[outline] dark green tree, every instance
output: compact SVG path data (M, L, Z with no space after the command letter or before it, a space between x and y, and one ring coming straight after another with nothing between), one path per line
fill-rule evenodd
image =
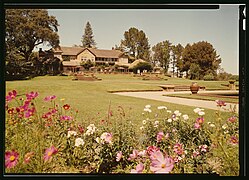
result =
M165 73L167 73L170 60L171 43L167 40L166 41L160 42L156 44L156 45L152 47L153 55L153 61L157 63L164 69Z
M33 50L37 45L47 43L53 47L59 46L59 37L57 33L58 29L56 28L59 26L57 21L54 16L49 16L47 10L41 9L6 9L5 23L6 31L5 37L6 47L6 60L8 61L13 60L17 58L18 55L24 58L27 63Z
M47 10L41 9L5 9L5 46L6 54L5 58L6 64L6 80L23 79L27 77L31 77L35 76L35 68L34 58L32 55L33 49L37 46L41 44L45 44L50 46L55 47L59 45L59 37L57 33L58 22L54 16L49 16Z
M205 41L202 41L195 43L192 45L187 44L183 52L182 58L183 64L183 68L180 70L188 72L190 70L190 66L191 64L195 64L199 66L199 78L202 79L206 74L210 74L211 72L216 78L217 73L217 69L218 69L221 62L221 59L214 48L213 48L212 44L209 43Z
M88 21L85 27L84 34L82 37L82 46L86 48L91 48L96 46L96 43L94 39L93 32L91 25Z
M149 60L150 51L149 53L150 46L148 40L145 33L141 30L139 30L136 28L132 27L127 31L125 31L123 40L121 40L121 44L120 47L122 47L128 52L130 56L132 56L136 59L142 59L146 61L150 61Z

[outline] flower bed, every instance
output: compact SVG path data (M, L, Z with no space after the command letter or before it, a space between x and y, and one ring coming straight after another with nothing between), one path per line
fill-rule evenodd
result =
M183 114L177 110L171 110L164 106L160 106L156 108L146 105L143 111L144 117L141 121L139 131L135 131L134 125L127 115L122 107L118 107L118 114L114 115L110 109L106 119L101 121L97 124L92 123L88 124L86 122L76 123L78 111L73 109L70 105L62 101L57 103L57 97L53 95L43 98L44 104L42 109L36 109L36 99L40 98L38 92L31 92L26 94L26 97L17 98L17 91L13 90L6 97L5 166L6 173L60 173L64 172L85 173L202 173L215 173L221 175L239 175L238 132L238 115L232 112L230 117L224 125L219 109L227 104L222 101L216 101L217 105L217 112L211 120L205 119L205 109L196 108L192 111L196 115L196 119L190 119L187 114Z

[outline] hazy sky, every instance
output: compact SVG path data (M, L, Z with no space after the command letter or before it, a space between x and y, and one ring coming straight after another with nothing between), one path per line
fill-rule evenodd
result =
M52 9L48 10L49 14L56 17L60 26L59 25L60 46L71 46L75 44L80 45L82 36L84 32L85 26L88 20L92 27L95 40L99 49L110 49L115 46L115 44L119 45L125 31L127 31L130 27L134 27L145 32L149 40L151 47L161 41L168 40L174 44L180 43L184 46L188 43L192 43L200 41L207 41L212 44L222 59L221 67L228 73L237 74L239 73L239 51L238 47L239 31L239 10L238 5L221 5L219 10L169 10L165 9L159 10L148 9L142 10L123 9L113 10L115 9L90 10L72 9L56 10Z

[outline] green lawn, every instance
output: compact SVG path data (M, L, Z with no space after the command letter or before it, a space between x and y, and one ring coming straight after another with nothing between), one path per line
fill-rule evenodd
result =
M140 125L144 117L142 114L145 105L150 104L152 107L152 114L158 113L157 107L162 105L167 106L171 111L180 110L183 114L187 114L191 117L196 118L196 116L193 112L194 107L182 105L181 106L174 104L164 102L128 97L121 96L110 93L107 91L132 90L162 90L158 85L165 84L181 84L190 85L192 81L184 79L170 78L167 81L163 80L143 80L139 77L133 77L132 75L118 74L97 74L96 77L103 79L100 81L72 81L72 76L51 76L37 77L31 80L15 81L6 81L6 93L14 89L17 90L18 94L25 94L31 91L36 91L40 93L36 103L38 109L41 109L43 105L46 105L43 100L44 96L53 95L57 96L56 102L62 105L61 97L65 99L64 103L70 104L72 108L79 110L78 121L93 122L99 121L106 118L109 107L110 106L113 113L118 113L118 106L122 106L125 110L126 114L130 116L130 119ZM227 82L213 82L197 81L199 85L206 86L207 89L224 88L224 86L219 85ZM214 120L215 111L213 110L206 109L206 119ZM222 113L225 120L230 116L229 113Z

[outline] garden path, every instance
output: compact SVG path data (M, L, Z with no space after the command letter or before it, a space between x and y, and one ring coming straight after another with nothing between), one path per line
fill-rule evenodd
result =
M158 91L156 92L120 92L114 93L114 94L126 96L141 98L155 100L172 103L183 105L185 105L202 108L212 109L217 110L217 106L215 101L200 100L194 99L181 98L175 97L164 96L162 95L169 94L181 94L191 93L190 91L170 92L162 91ZM229 111L231 104L233 108L233 106L236 105L236 111L238 112L239 109L238 104L230 103L226 103L227 105L221 109L223 110L221 111ZM222 93L231 92L230 90L226 91L222 91L218 90L220 91L200 91L197 93Z

